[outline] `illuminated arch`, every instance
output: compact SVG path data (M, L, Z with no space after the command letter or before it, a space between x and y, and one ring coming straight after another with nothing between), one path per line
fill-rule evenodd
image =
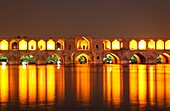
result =
M28 50L36 50L36 41L34 40L30 40L28 43Z
M0 50L8 50L8 41L4 40L3 39L0 43Z
M129 44L130 51L131 50L137 50L137 41L135 40L131 40Z
M164 50L164 42L162 40L158 40L156 43L156 49L159 50Z
M57 54L54 54L50 56L47 58L47 63L52 64L50 63L56 64L60 64L64 63L64 59Z
M83 37L77 41L77 49L82 50L89 50L90 48L90 44L88 40L84 37Z
M120 63L120 60L118 56L112 53L108 54L107 55L107 56L103 58L103 63Z
M39 40L38 43L38 49L41 50L46 50L46 42L43 40Z
M140 40L138 46L139 50L146 50L146 41L144 40Z
M165 43L165 48L166 50L170 50L170 40L167 40Z
M148 43L148 49L153 50L155 49L155 42L152 40L151 39Z
M142 55L138 53L136 54L134 54L130 59L130 63L138 63L138 64L142 63L146 63L146 58Z
M118 40L114 40L113 42L112 40L112 50L120 50L120 42Z
M104 47L104 50L110 50L111 48L111 44L109 40L105 40L103 43Z
M49 41L48 39L47 46L47 50L55 50L55 43L51 38Z
M19 43L19 50L27 50L27 42L25 40L21 40Z
M91 63L92 61L92 59L86 54L83 53L79 55L75 58L75 63L82 63L80 64L85 63Z
M20 63L22 64L24 62L28 64L35 64L36 63L36 59L33 55L27 54L23 55L20 59Z
M59 50L64 50L64 41L62 40L58 40L56 43L56 49Z
M160 54L157 58L157 63L170 63L170 55L166 53L162 53L164 54Z
M10 43L10 50L17 50L18 48L18 42L14 39L15 40L11 40Z

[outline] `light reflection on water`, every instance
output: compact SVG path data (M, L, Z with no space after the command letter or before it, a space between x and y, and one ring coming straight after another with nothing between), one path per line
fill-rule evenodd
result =
M57 65L28 65L24 69L22 65L16 66L11 66L11 65L4 67L0 65L0 110L41 110L57 110L62 111L69 110L93 111L95 110L100 111L123 110L170 110L170 69L170 64L145 65L139 64L121 65L117 64L95 65L90 65L83 64L79 65L61 66L59 69Z

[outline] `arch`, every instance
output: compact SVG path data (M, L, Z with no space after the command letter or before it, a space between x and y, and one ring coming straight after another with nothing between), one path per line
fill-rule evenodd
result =
M35 64L36 63L36 59L33 55L27 54L23 55L20 59L20 63L23 64L23 62L27 64Z
M4 38L0 43L0 50L8 50L8 40L7 42Z
M137 41L133 39L133 40L130 41L129 46L130 50L137 50Z
M156 43L156 49L159 50L164 50L164 42L162 40L158 40Z
M58 40L56 43L56 49L59 50L64 50L64 41L62 40Z
M18 42L14 39L10 41L10 48L9 46L10 50L17 50L18 48Z
M151 39L148 43L148 49L150 50L154 50L155 48L155 42L152 40Z
M38 49L41 50L46 50L46 42L45 41L41 39L41 40L38 41Z
M90 48L90 42L84 37L83 37L77 41L77 49L80 50L89 50Z
M146 63L146 58L142 55L139 53L134 54L132 57L131 57L129 62L132 63L139 63L137 64L142 63L140 64Z
M36 41L34 40L30 40L28 43L28 50L36 50Z
M120 60L118 56L112 53L108 54L103 58L103 63L120 63Z
M166 53L162 53L164 54L160 54L157 58L157 63L170 63L170 55Z
M55 50L55 42L51 39L47 41L47 50Z
M114 40L113 42L112 40L112 50L120 50L120 42L118 40Z
M27 43L23 38L19 43L19 50L27 50Z
M110 50L111 48L111 44L109 40L104 40L103 44L104 46L104 50Z
M170 50L170 40L167 40L165 43L165 48L166 50Z
M79 63L82 64L87 63L91 63L92 61L92 60L87 54L83 53L81 54L79 54L75 59L75 63Z
M144 40L140 40L138 45L138 49L141 50L146 50L146 41Z
M52 64L50 63L55 64L60 64L64 63L64 59L57 54L56 53L52 55L47 58L46 62L49 64Z

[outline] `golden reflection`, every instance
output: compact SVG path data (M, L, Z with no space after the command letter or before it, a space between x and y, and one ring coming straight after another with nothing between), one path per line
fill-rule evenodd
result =
M135 40L131 40L129 44L130 51L131 50L137 50L137 41Z
M53 65L48 65L46 66L47 72L47 101L50 102L54 102L55 100L55 68L57 68Z
M31 102L35 102L36 100L36 96L37 90L36 85L37 87L36 82L36 66L34 65L28 65L28 71L29 69L28 74L28 79L29 77L28 82L28 100L31 104Z
M27 101L27 97L28 85L27 87L28 83L28 79L27 75L28 77L27 73L28 74L26 69L23 69L22 65L21 65L17 68L19 68L19 99L22 104L25 104Z
M155 42L152 40L151 39L148 43L148 49L152 50L155 49Z
M170 69L170 64L166 64L165 67L165 75L166 73L165 77L165 81L164 79L165 83L165 92L166 96L165 94L166 100L167 107L170 107L170 93L169 95L170 91L170 72L169 67Z
M42 66L43 65L37 67L38 69L38 100L41 101L45 100L46 84L46 75L45 66L44 65Z
M164 50L164 42L162 40L158 40L156 43L156 49L159 50Z
M157 76L156 81L157 85L157 89L156 93L157 91L157 96L158 104L159 106L163 106L164 104L164 98L165 94L164 96L165 92L164 93L165 89L163 88L165 88L164 79L164 72L165 74L164 68L164 64L157 64L156 67L157 67L156 72L156 78Z
M146 41L144 40L140 40L138 45L140 46L138 46L139 50L146 50Z
M78 67L76 67L76 73L77 71L76 78L76 87L77 85L76 89L77 88L76 92L77 94L76 93L77 97L77 101L82 101L84 103L89 103L90 101L90 66L86 64L86 66L84 63L84 66Z
M118 40L114 40L112 43L112 50L120 50L120 42Z
M121 81L120 74L121 73L120 70L120 65L118 64L112 64L110 65L110 64L103 67L104 68L103 71L103 81L104 85L103 86L104 100L109 102L107 102L108 105L111 104L115 105L115 107L119 107L120 105L120 93L121 95L120 91L121 93L120 88L121 88L120 85L121 84L120 81Z
M64 70L64 66L60 66L60 68L56 70L56 77L54 78L56 78L55 82L56 80L56 85L55 85L57 90L56 91L56 97L58 101L63 102L65 98L64 99L65 94L64 96L65 92L65 77L64 73L65 75Z
M9 80L8 75L8 66L6 66L6 67L3 71L2 66L1 64L0 66L0 101L1 103L6 102L8 102L9 90L8 92L9 88L9 81L8 78Z
M129 67L130 71L129 69L129 80L130 84L129 82L130 90L129 88L130 92L130 99L131 103L135 103L133 104L137 103L138 97L137 99L138 95L138 64L130 64Z

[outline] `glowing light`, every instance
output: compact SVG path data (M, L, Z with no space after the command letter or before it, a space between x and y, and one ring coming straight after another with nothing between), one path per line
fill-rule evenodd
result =
M104 46L104 50L110 50L111 49L111 45L109 44L111 44L109 40L106 40L103 42Z
M3 50L8 50L8 42L6 40L2 40L0 44L0 49Z
M158 40L156 43L156 49L159 50L164 50L164 42L162 40Z
M137 50L137 41L135 40L131 40L129 44L130 51L131 50Z
M112 50L120 50L120 42L118 40L114 40L112 43Z
M170 50L170 40L167 40L165 43L165 48L166 50Z
M77 41L77 49L84 50L89 50L90 48L90 44L88 40L84 37L82 38L81 39Z
M139 50L146 50L146 41L142 40L140 40L138 46L139 44L138 48L139 46Z
M54 41L50 39L47 43L47 50L55 50L55 42Z
M46 50L46 42L44 40L40 40L39 42L38 40L38 48L41 50Z
M25 40L21 40L19 43L19 50L27 50L27 42Z
M32 40L31 39L28 43L28 49L31 50L36 50L36 41Z
M75 59L75 62L78 63L79 63L79 58L83 56L84 58L85 56L86 61L85 59L85 63L91 62L92 61L90 57L87 55L83 53L83 54L78 55Z
M148 49L155 49L155 42L152 40L151 39L148 43Z

